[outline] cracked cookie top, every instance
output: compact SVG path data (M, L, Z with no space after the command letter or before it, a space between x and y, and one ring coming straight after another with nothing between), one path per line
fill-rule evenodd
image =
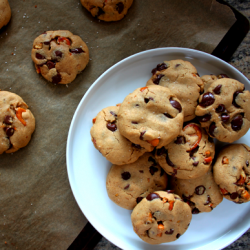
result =
M89 61L89 51L87 46L82 40L79 36L74 35L68 31L58 30L60 31L47 31L42 34L35 39L33 43L33 48L31 54L32 60L34 61L37 73L42 75L46 79L52 83L65 84L71 83L81 71L85 68Z
M0 30L3 26L7 25L10 20L11 16L11 10L10 6L8 2L8 0L0 0Z
M229 145L223 148L220 152L214 165L213 170L214 177L215 181L220 188L222 195L227 199L235 202L236 203L242 203L250 201L250 165L249 167L250 161L250 147L244 144L232 144L234 145Z
M167 242L171 242L177 240L180 236L184 234L188 227L191 221L192 217L191 210L188 204L183 201L179 196L175 194L162 191L157 191L150 194L139 203L134 209L131 215L132 222L134 231L141 239L150 244L159 244Z
M122 19L127 13L128 9L132 6L133 0L81 0L81 4L90 12L92 16L101 20L109 22L112 21L118 21Z
M21 148L26 146L30 140L35 128L35 119L33 115L29 109L27 104L23 100L21 97L13 93L6 91L0 91L0 154L4 153L4 152L8 153L12 153L16 151Z
M157 160L161 167L165 170L167 174L183 179L189 179L196 178L203 175L208 171L214 157L215 152L215 148L212 137L211 139L203 128L199 125L194 123L190 123L185 126L177 137L169 144L161 148L156 150L155 156Z
M196 109L195 113L197 117L200 122L202 127L204 127L211 137L213 137L223 142L231 143L241 138L248 130L250 126L250 92L245 90L244 85L236 80L228 78L222 78L212 82L204 94L202 94L199 100L199 104Z
M157 67L152 70L152 77L148 81L146 86L153 85L158 85L168 87L175 96L179 99L182 104L184 112L184 121L189 121L195 118L195 110L200 94L203 90L203 83L199 76L195 67L189 62L179 59L177 60L165 61L162 63L157 65Z
M120 130L120 133L134 143L140 145L149 151L153 151L154 147L159 148L168 144L178 135L181 130L183 123L183 111L181 103L169 89L161 86L151 85L151 86L139 88L127 96L121 104L118 114L118 126Z
M137 160L137 161L133 163L120 166L114 165L111 168L107 176L106 183L107 190L109 198L118 205L126 209L132 210L142 199L152 192L159 190L165 190L167 186L167 175L157 163L151 153L146 153Z
M142 155L147 151L144 148L137 144L132 143L127 139L121 135L117 125L117 115L119 108L118 106L113 106L102 109L93 120L93 125L90 131L92 141L96 149L100 151L104 157L112 163L118 165L126 164L134 162Z

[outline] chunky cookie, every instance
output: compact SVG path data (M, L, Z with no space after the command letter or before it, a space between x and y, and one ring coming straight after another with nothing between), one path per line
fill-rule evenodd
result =
M49 31L45 32L36 38L33 43L33 48L31 54L32 60L34 61L37 73L40 73L44 78L53 83L66 84L71 83L81 71L85 68L89 61L89 51L87 46L82 40L79 36L74 35L68 31L61 30L57 31Z
M134 209L131 215L132 222L135 233L144 241L150 244L157 244L174 241L184 234L188 227L190 223L192 217L191 210L188 204L181 200L179 196L174 194L161 191L157 191L150 194L139 203Z
M134 162L142 155L147 151L139 145L131 142L120 134L119 130L117 126L117 115L119 107L115 106L111 106L106 108L99 112L97 116L93 120L93 125L90 131L92 141L96 149L100 151L104 157L112 163L118 165L126 164Z
M236 203L241 203L250 201L250 168L249 164L250 160L250 147L244 144L235 144L233 145L229 145L223 148L220 152L214 165L213 170L214 177L215 181L219 186L222 194L226 199L233 201Z
M214 137L223 142L228 142L230 143L235 141L242 137L248 130L250 126L250 95L249 91L244 90L244 85L236 80L228 78L224 78L216 80L212 83L204 94L200 97L198 105L195 112L201 124L201 126L205 128L212 138Z
M116 21L120 20L126 15L128 10L131 6L133 2L133 0L81 0L81 4L90 12L92 16L101 20L109 22L112 21Z
M199 76L195 67L189 62L179 59L177 60L165 61L162 63L157 65L152 71L153 76L147 81L147 86L152 85L160 85L169 88L174 95L179 99L182 104L184 112L184 121L189 121L195 118L195 110L200 94L203 90L203 83Z
M197 178L189 180L179 179L174 177L171 181L172 188L176 194L183 198L185 202L186 202L190 205L193 214L197 214L203 212L209 212L213 210L216 206L222 202L223 198L221 194L218 186L215 182L211 171L208 171L206 174Z
M10 20L11 16L11 10L10 6L8 2L8 0L0 0L0 30L3 26L7 25Z
M213 141L213 139L209 137L205 130L200 127L200 125L193 123L189 123L184 127L179 135L169 144L161 148L156 150L155 156L160 166L164 169L167 174L183 179L190 179L197 178L207 173L214 157L215 151L215 147Z
M106 185L109 198L118 205L126 209L133 209L136 205L139 202L145 197L152 192L159 190L165 190L167 186L167 175L157 163L151 153L146 153L133 163L120 166L114 165L111 168L108 174L106 181Z
M13 93L6 91L0 91L0 154L5 153L11 153L16 151L21 148L26 146L29 142L32 134L35 128L35 119L33 115L29 109L27 104L26 104L21 97Z
M118 126L120 133L134 143L139 145L149 151L153 151L154 147L159 148L168 144L178 135L182 128L183 122L183 111L181 103L169 89L161 86L151 85L151 86L139 88L127 96L122 103L118 112Z

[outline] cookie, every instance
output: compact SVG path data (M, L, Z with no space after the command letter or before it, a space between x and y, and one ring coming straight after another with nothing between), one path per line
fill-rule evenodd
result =
M25 146L30 142L31 136L34 131L35 127L35 119L33 115L29 109L27 104L23 100L21 97L13 93L6 91L0 91L0 154L4 153L4 152L8 153L12 153Z
M117 126L117 114L120 107L114 106L105 108L99 112L97 116L93 120L93 125L90 131L92 141L96 149L99 150L106 159L112 163L117 165L128 164L134 162L142 155L147 151L139 145L133 143L121 135Z
M229 145L223 148L220 152L214 165L213 170L214 177L215 181L219 186L223 197L236 203L242 203L250 201L250 168L249 164L250 160L250 147L244 144L232 144L234 145Z
M195 67L189 62L179 59L177 60L165 61L162 63L157 65L157 67L152 70L152 77L148 81L146 86L153 85L160 85L169 88L174 95L179 99L182 104L184 112L184 121L189 121L195 118L195 110L200 94L203 90L203 83L199 76Z
M139 88L127 96L122 103L118 112L118 127L122 135L134 143L139 145L149 151L153 151L154 147L159 148L169 143L178 135L182 128L183 122L183 112L181 103L169 89L161 86L151 85L151 86Z
M3 26L7 25L10 20L11 16L11 10L10 6L8 2L8 0L0 0L0 30Z
M190 123L185 126L177 137L169 144L161 148L156 150L155 156L157 161L167 174L183 179L190 179L197 178L207 173L214 157L215 153L215 148L212 137L211 139L203 128L199 125L194 123Z
M213 82L219 79L224 78L230 78L225 74L224 73L217 75L218 76L212 74L208 75L203 75L201 78L202 82L203 80L204 86L204 92L207 92L207 90Z
M167 175L157 163L151 153L146 153L133 163L120 166L114 165L113 164L107 176L106 182L107 192L110 199L118 205L126 209L132 210L136 205L139 202L145 197L152 192L159 190L165 190L167 186Z
M190 223L192 217L191 210L188 204L181 200L179 196L174 194L161 191L157 191L150 194L139 203L134 209L131 215L131 219L135 233L144 241L150 244L160 244L166 242L171 242L177 240L180 236L184 234L188 227Z
M250 95L249 91L244 90L244 85L236 80L228 78L223 78L217 80L212 83L204 94L202 94L199 100L199 104L197 107L195 112L201 124L211 136L223 142L231 143L241 138L248 130L250 126Z
M173 189L175 193L181 197L186 202L190 205L193 214L197 214L203 212L210 212L218 205L222 202L223 198L221 194L218 186L215 182L211 170L206 173L206 174L194 179L184 180L186 179L180 179L173 177L171 181L171 185L172 185L171 189Z
M82 40L79 36L73 35L71 32L63 30L56 31L47 31L42 34L35 39L33 43L33 48L31 54L32 59L35 64L36 69L37 73L42 75L44 78L53 83L66 84L71 83L81 71L85 68L89 61L89 51L87 46Z
M81 0L81 4L90 12L92 16L99 19L107 22L114 21L118 21L122 19L126 15L128 10L131 6L133 2L133 0Z

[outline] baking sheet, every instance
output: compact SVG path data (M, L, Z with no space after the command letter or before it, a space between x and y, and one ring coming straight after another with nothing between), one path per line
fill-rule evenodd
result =
M118 22L106 23L95 19L81 6L80 1L72 0L59 1L9 0L12 11L12 18L9 24L0 30L0 89L10 91L20 95L29 106L36 119L36 129L28 146L12 154L0 154L0 249L66 249L77 236L87 221L76 204L68 182L66 167L66 142L69 126L76 107L86 91L96 79L100 75L111 66L122 59L141 51L154 48L175 46L192 48L211 53L235 20L230 8L210 0L192 0L188 1L174 0L135 0L126 17ZM60 30L68 30L82 38L88 45L91 59L86 69L70 85L53 85L37 74L30 55L33 41L38 35L47 30ZM87 169L92 166L85 166L83 161L83 167Z

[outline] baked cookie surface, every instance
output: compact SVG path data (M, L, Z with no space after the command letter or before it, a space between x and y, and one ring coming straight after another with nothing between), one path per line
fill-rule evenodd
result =
M81 71L85 68L89 61L89 51L87 46L82 40L79 36L73 35L71 32L63 30L56 31L47 31L42 34L35 39L33 43L33 48L31 54L32 59L35 64L36 69L37 73L41 73L44 78L53 83L66 84L71 83Z
M179 100L173 95L169 89L161 86L153 85L147 87L139 88L127 96L122 103L118 112L118 128L120 129L120 133L134 143L139 145L149 151L153 151L154 147L159 148L171 142L180 132L183 124L183 110Z
M212 138L210 138L204 129L200 125L193 123L188 123L182 130L178 136L170 143L162 148L156 150L155 156L159 164L164 170L167 174L183 179L190 179L197 178L207 173L214 157L215 153L215 147Z
M189 62L178 59L179 60L164 61L163 63L156 65L158 66L154 69L152 71L153 76L149 79L146 86L153 85L158 85L168 87L175 96L179 99L182 104L184 112L184 121L189 121L195 118L195 110L200 94L203 90L203 83L199 76L195 67Z
M174 177L171 181L171 189L173 189L175 193L181 197L186 202L190 205L193 214L197 214L203 212L210 212L218 205L222 202L223 198L221 194L218 186L215 182L211 170L198 178L188 180L180 179Z
M223 148L220 152L214 165L213 170L214 177L215 181L220 188L222 195L227 199L235 202L236 203L242 203L250 201L250 165L249 167L250 161L250 147L244 144L232 144L234 145L229 145Z
M133 209L136 205L139 202L145 197L152 192L159 190L165 190L167 186L167 175L157 163L151 153L146 153L133 163L120 166L114 165L111 168L107 176L106 183L107 190L109 198L118 205L126 209Z
M142 155L147 151L139 145L133 143L121 135L117 126L117 114L120 107L114 106L105 108L99 112L97 116L93 120L93 125L90 131L92 141L96 149L100 151L104 157L112 163L118 165L128 164L134 162Z
M133 0L81 0L81 4L90 12L92 16L101 20L109 22L112 21L118 21L122 19L126 15L128 10L131 6L133 2Z
M10 20L11 16L11 10L10 6L8 2L8 0L0 0L0 30L3 26L7 25Z
M31 138L32 133L34 132L35 126L35 119L33 115L29 109L27 104L23 100L21 97L13 93L6 91L0 91L0 154L5 153L11 153L16 151L21 148L26 146L29 142Z
M250 95L249 91L244 90L244 85L236 80L228 78L223 78L217 80L212 83L204 94L200 96L199 104L196 109L195 113L201 124L211 136L223 142L227 142L231 143L241 138L248 130L250 126Z
M131 215L132 222L135 233L144 241L150 244L160 244L165 242L169 242L177 240L180 236L184 234L188 227L190 223L192 217L191 210L188 204L181 200L179 196L174 194L162 191L157 191L150 194L139 203L134 209Z

